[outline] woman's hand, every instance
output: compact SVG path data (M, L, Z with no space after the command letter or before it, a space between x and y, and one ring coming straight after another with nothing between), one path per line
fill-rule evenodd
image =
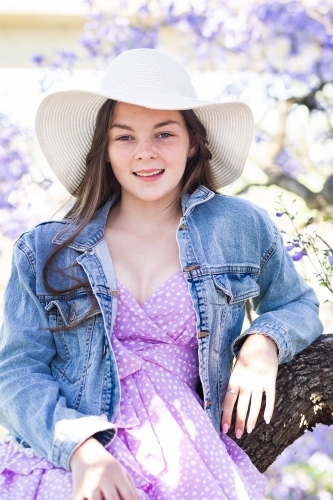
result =
M93 500L139 500L132 479L122 465L94 438L88 438L73 454L70 461L70 465L72 472L73 493L72 500L82 500L86 499Z
M247 412L250 404L250 410L247 422L247 432L251 433L256 424L257 418L261 407L262 397L262 393L266 392L266 406L264 414L264 418L267 423L270 421L273 413L275 398L275 386L278 367L278 353L276 343L270 338L262 334L250 334L245 341L240 351L229 381L228 389L236 392L231 392L227 391L223 405L222 426L223 433L227 433L231 423L233 409L238 395L237 414L235 426L235 433L237 438L241 437L244 431Z

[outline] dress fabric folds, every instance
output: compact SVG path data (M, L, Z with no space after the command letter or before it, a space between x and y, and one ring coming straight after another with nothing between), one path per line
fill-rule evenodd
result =
M129 292L121 283L117 283L119 294L117 315L111 340L116 357L121 386L121 403L116 422L118 428L117 435L107 448L123 465L133 478L140 500L265 500L266 481L236 443L227 436L217 434L203 408L202 402L195 391L199 378L196 331L196 319L186 283L180 270L160 286L148 300L140 306ZM58 468L30 450L30 454L25 453L10 441L0 445L0 497L9 500L71 500L71 473Z

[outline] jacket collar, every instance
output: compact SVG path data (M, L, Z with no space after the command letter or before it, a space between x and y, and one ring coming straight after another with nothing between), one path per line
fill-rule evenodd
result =
M114 198L111 198L108 202L99 209L91 220L77 236L68 246L79 251L84 251L91 248L97 244L104 236L105 225L109 211L114 202ZM185 194L182 198L181 202L183 214L185 217L189 214L195 206L204 202L213 197L215 193L203 186L199 186L192 194ZM69 220L68 220L65 228L54 237L52 241L56 244L61 244L74 233L77 227L77 224L71 224Z
M215 194L214 192L203 186L199 186L191 195L187 193L183 196L181 201L183 216L187 216L193 209L196 206L211 199Z
M104 229L109 211L114 202L114 198L111 198L96 212L94 216L84 228L68 246L79 251L84 251L93 247L104 237ZM79 224L71 224L70 220L67 220L65 229L61 230L52 240L54 244L61 244L73 234L77 228Z

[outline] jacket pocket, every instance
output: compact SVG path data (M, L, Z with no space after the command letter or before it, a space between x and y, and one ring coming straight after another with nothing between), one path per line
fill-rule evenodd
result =
M69 295L68 298L56 298L47 303L45 308L48 313L50 326L53 331L53 336L56 348L56 355L51 364L51 370L52 374L56 380L71 384L79 383L85 376L90 366L90 355L93 338L93 334L96 324L96 320L100 312L96 299L90 296L85 292L78 292L75 296Z
M88 318L100 313L100 310L97 302L94 296L81 291L77 293L74 297L70 297L67 299L56 299L48 302L45 308L48 312L56 311L57 315L57 328L65 327L65 329L73 327L76 324L83 320L83 318Z
M240 302L244 302L248 299L260 295L260 290L259 285L251 274L241 273L224 273L226 274L213 275L214 284L216 289L224 294L228 303L231 304L235 304Z

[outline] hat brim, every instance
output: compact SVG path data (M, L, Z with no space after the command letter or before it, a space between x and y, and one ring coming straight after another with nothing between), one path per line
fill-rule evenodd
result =
M112 95L105 95L99 92L77 91L65 91L52 94L46 97L39 106L36 117L36 132L39 143L44 154L51 167L60 181L71 194L75 194L84 176L86 165L86 158L91 146L98 111L107 99L138 105L153 109L178 110L193 109L207 131L208 146L212 156L210 163L216 187L221 188L236 180L242 173L251 143L253 132L253 116L251 110L246 104L237 102L219 103L183 97L177 94L166 94L158 89L146 86L139 89L131 100L130 94L126 89L122 89Z

